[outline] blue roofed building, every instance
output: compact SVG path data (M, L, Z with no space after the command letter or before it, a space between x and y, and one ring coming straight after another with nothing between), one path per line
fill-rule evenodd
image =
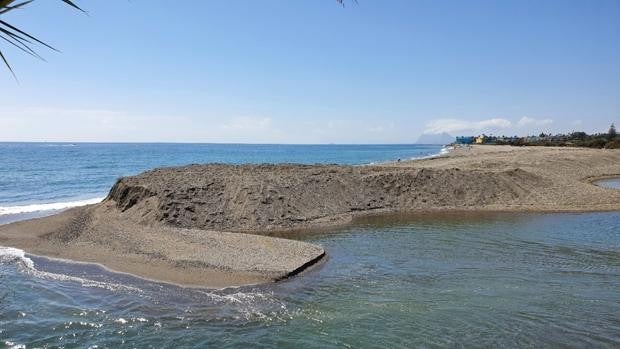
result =
M475 139L475 137L471 136L457 136L456 139L456 143L459 144L473 144Z

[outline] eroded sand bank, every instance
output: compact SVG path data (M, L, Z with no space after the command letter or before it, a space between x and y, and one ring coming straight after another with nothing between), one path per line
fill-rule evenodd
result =
M220 287L275 281L295 274L322 259L326 252L319 246L303 242L267 237L271 232L322 227L348 223L355 217L372 214L467 210L496 211L580 211L620 209L620 191L593 186L590 181L600 178L620 175L620 150L563 148L479 146L456 150L440 158L404 162L379 166L295 165L198 165L154 170L119 180L102 203L69 210L58 215L0 226L0 245L21 248L31 253L80 261L100 263L112 269L152 279L194 286Z

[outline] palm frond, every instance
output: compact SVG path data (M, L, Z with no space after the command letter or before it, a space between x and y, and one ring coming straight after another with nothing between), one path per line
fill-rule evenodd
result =
M69 0L62 0L62 1L70 6L75 8L76 9L80 11L85 12L85 11L76 5L76 4Z
M1 50L0 52L0 57L15 79L17 80L17 77L9 63L2 52Z
M8 6L0 7L0 14L2 14L10 11L24 6L30 3L35 0L27 0L29 1L25 1L12 6Z
M41 45L58 52L58 50L50 45L5 21L3 16L15 10L20 9L32 3L35 0L25 0L17 3L16 0L0 0L0 39L23 52L44 61L43 57L35 51L35 46ZM9 63L2 48L0 48L0 58L6 67L16 79L16 75L13 69ZM85 11L70 0L60 0L64 3L80 11L85 12Z
M346 0L336 0L338 3L344 7L346 2ZM356 0L352 0L353 3L358 4L358 1Z
M37 45L41 45L58 52L59 51L50 45L1 19L0 20L0 37L3 41L36 58L44 60L34 49L33 46ZM13 10L20 9L32 3L35 0L26 0L16 3L16 0L0 0L0 16L5 15ZM6 67L12 74L15 78L16 76L11 66L5 56L3 51L0 47L0 58ZM73 0L59 0L67 5L77 10L86 13L83 9L78 6ZM340 5L345 6L346 0L336 0ZM357 4L358 0L349 0L352 2Z

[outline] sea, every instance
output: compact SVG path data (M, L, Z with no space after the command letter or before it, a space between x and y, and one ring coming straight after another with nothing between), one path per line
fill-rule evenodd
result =
M96 265L46 259L8 246L0 246L0 348L412 348L508 347L563 348L620 348L620 212L590 213L510 214L506 213L397 215L359 219L350 226L319 232L283 236L323 245L329 256L324 262L296 277L274 284L221 289L195 289L143 280L130 275L111 272ZM311 145L0 143L0 224L50 214L71 207L101 201L117 178L157 167L202 163L328 163L361 165L436 156L446 149L435 145Z

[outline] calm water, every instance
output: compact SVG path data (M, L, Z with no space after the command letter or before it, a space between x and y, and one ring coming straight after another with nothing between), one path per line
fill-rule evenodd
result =
M3 300L0 304L0 337L6 342L34 347L157 347L200 348L210 345L214 347L375 348L394 347L620 347L620 212L608 213L482 216L478 217L424 217L385 224L370 222L335 232L309 236L304 239L323 245L329 253L329 260L317 268L281 284L219 291L193 290L142 282L126 276L111 275L96 268L71 265L34 258L35 269L28 267L26 259L6 257L1 267Z
M609 178L611 179L607 179L596 181L595 184L606 188L619 189L620 189L620 178Z
M348 229L295 237L323 245L330 256L326 262L301 276L279 284L213 291L189 289L147 282L127 276L107 272L96 266L59 262L22 254L20 250L0 247L0 346L21 348L154 347L200 348L205 347L309 347L313 348L456 347L620 347L620 212L576 214L393 217L361 221ZM104 195L116 178L156 166L203 162L287 162L359 164L430 155L441 150L436 146L300 146L200 145L0 144L0 211L0 221L7 216L27 217L42 205L63 204Z

